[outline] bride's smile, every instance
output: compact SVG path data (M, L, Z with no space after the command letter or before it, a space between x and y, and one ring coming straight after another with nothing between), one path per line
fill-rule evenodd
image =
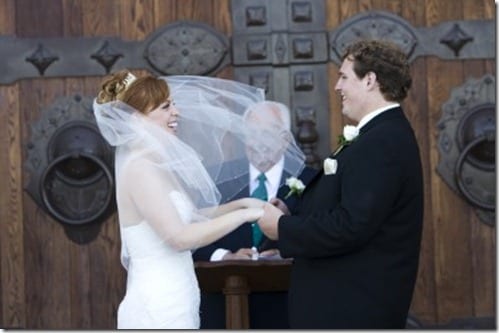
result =
M169 98L167 101L161 104L156 108L147 113L147 117L152 121L163 128L170 133L175 134L178 124L177 118L179 114L178 110L175 106L173 101Z

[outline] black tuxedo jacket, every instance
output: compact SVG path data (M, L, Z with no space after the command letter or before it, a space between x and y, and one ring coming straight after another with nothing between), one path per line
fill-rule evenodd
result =
M316 328L339 329L373 329L404 328L417 274L423 214L423 193L422 170L418 146L412 129L401 108L397 106L375 117L362 128L356 140L333 157L339 163L335 174L325 175L323 171L319 172L302 194L302 203L298 212L292 216L282 216L278 223L279 245L282 257L294 257L289 292L289 315L291 328L310 329Z

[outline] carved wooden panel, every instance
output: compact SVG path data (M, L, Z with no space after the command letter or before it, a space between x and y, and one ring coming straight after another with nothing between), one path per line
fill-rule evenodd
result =
M22 78L36 77L40 76L47 77L102 75L122 68L135 69L147 69L160 75L188 74L195 75L212 75L229 63L228 38L215 30L210 25L184 20L169 24L158 29L143 41L126 41L116 37L50 38L28 38L20 39L8 36L0 36L0 48L3 60L0 64L0 84L8 84Z
M373 39L378 38L392 41L404 50L412 61L419 56L428 56L432 55L445 59L466 59L495 58L495 51L492 45L495 45L495 24L493 20L475 20L444 22L436 26L420 28L411 26L407 21L396 15L383 11L368 11L353 16L329 33L331 51L330 55L332 61L339 64L344 48L350 43L361 38Z

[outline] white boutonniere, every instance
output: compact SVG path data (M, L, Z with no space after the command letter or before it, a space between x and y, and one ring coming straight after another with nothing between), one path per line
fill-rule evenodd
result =
M336 159L328 158L327 157L324 161L323 165L324 173L325 175L336 174L338 163Z
M294 194L299 195L302 193L305 188L305 186L302 181L295 177L290 177L288 178L287 178L285 183L290 189L290 190L284 199L286 199L292 195Z
M339 146L333 154L333 156L339 153L345 146L350 144L351 143L358 137L359 133L358 127L350 125L346 125L343 130L343 134L338 137L338 142Z

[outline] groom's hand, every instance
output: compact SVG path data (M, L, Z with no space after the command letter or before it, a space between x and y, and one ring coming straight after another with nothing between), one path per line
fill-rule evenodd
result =
M288 208L286 204L281 199L277 198L273 198L268 202L270 203L279 209L286 215L290 215L289 209Z
M278 239L278 221L280 216L284 215L282 211L276 207L270 204L265 204L264 209L264 215L257 221L261 230L269 239L276 240Z

